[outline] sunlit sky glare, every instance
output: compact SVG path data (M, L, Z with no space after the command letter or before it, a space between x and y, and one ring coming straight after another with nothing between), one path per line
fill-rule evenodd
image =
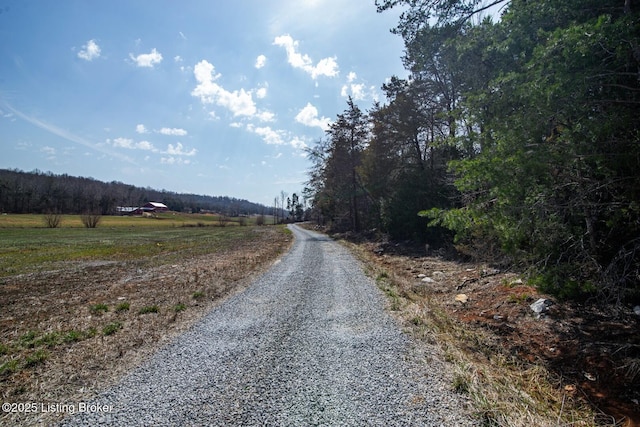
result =
M310 166L304 147L313 146L336 115L346 110L348 95L365 111L377 100L384 101L381 85L392 75L407 76L402 64L403 44L401 38L388 31L397 24L399 11L377 13L373 0L197 0L172 1L132 0L89 1L85 0L0 0L0 168L33 169L178 192L235 197L269 205L281 191L300 194Z

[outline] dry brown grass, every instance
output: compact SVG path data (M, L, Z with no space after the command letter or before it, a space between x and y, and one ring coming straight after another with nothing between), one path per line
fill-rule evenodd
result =
M514 323L524 330L546 327L526 313L528 306L526 292L535 293L531 288L524 286L509 288L502 285L514 280L517 276L509 273L498 274L485 280L488 286L502 289L506 293L486 302L489 306L501 308L476 314L476 319L470 318L467 309L453 299L458 292L470 292L470 298L480 298L470 289L459 290L463 285L477 280L479 270L486 266L456 263L435 257L398 256L393 254L375 255L375 245L346 243L365 264L369 273L388 297L390 310L403 324L408 332L420 342L437 347L451 369L451 388L471 398L479 426L521 427L528 426L623 426L624 422L594 409L577 384L548 369L542 360L529 360L525 354L520 355L510 352L499 333L494 332L499 328L510 328ZM417 277L421 273L439 278L432 283L424 283ZM493 320L494 313L503 315L507 319ZM495 330L484 326L491 322L496 322ZM484 322L479 317L490 318Z
M256 229L251 238L244 240L237 246L209 254L192 256L177 262L175 253L170 264L164 264L157 259L120 262L99 262L73 263L53 271L4 278L0 287L2 300L0 314L0 395L3 402L26 402L66 404L87 401L188 328L226 297L242 290L254 276L263 271L288 248L292 240L290 233L284 233L280 227L261 227ZM34 425L54 422L61 414L0 413L0 424Z

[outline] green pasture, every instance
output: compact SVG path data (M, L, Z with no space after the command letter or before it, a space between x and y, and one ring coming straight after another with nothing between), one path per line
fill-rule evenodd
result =
M60 228L46 228L40 215L0 215L0 277L52 269L60 262L89 261L96 260L105 261L150 260L155 259L159 262L175 262L190 256L211 253L245 242L255 236L255 225L241 226L228 222L222 227L217 217L210 215L175 215L167 214L159 218L150 218L107 216L103 217L98 227L93 229L83 227L79 216L64 216Z
M162 213L152 217L130 216L102 216L100 222L99 227L125 227L129 226L140 227L169 227L192 226L216 226L221 225L221 217L217 215L209 214L188 214L170 213ZM44 219L44 215L34 214L2 214L0 217L0 228L41 228L46 227ZM80 215L61 215L61 221L59 227L64 228L84 228ZM226 225L238 225L241 219L237 217L226 217L222 221ZM245 217L244 220L247 225L255 224L255 217Z

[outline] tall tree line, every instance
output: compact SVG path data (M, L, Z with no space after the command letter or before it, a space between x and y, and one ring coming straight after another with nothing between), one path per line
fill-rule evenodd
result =
M103 182L90 178L56 175L49 172L34 171L6 170L0 169L0 213L47 213L52 212L65 214L96 213L104 215L115 214L117 206L141 206L150 201L164 202L170 210L198 212L205 210L218 212L233 216L244 214L263 214L268 208L262 205L239 199L223 196L212 196L176 193L168 191L137 187L119 182Z
M404 65L409 72L408 79L393 78L383 86L387 99L364 114L350 101L321 141L309 152L313 163L307 191L312 198L315 217L339 230L380 229L396 237L444 241L451 235L461 251L478 256L488 256L525 267L539 287L565 297L600 295L618 299L640 297L640 12L629 0L508 0L490 2L475 0L377 0L379 12L398 6L405 7L395 30L405 41ZM502 7L499 21L481 15L490 6Z

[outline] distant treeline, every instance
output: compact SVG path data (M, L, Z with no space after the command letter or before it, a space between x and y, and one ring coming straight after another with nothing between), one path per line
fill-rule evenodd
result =
M29 172L0 169L0 213L45 213L52 212L64 214L97 213L104 215L115 214L117 206L141 206L150 201L162 202L174 211L189 211L193 212L212 211L233 216L248 214L268 214L273 209L263 205L230 197L183 194L162 190L138 187L115 181L107 183L90 178L61 175L36 170Z

